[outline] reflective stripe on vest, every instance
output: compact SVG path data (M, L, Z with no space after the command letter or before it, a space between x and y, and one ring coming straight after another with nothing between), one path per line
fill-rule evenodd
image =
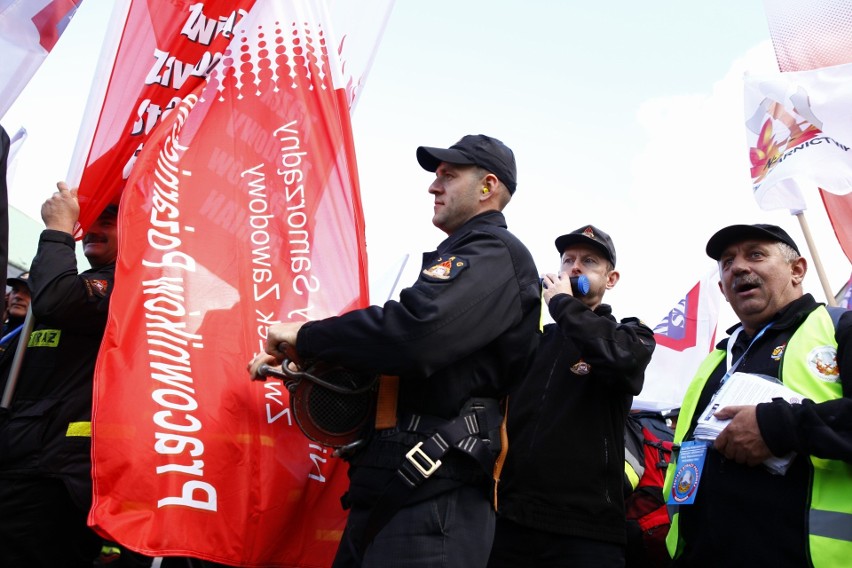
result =
M814 567L832 567L845 565L852 556L852 466L844 462L810 457L813 468L808 528L810 556ZM780 373L785 385L817 403L842 398L842 386L837 372L835 381L836 351L835 327L826 309L821 307L812 312L791 337L784 351ZM715 368L723 361L726 353L716 349L703 362L688 389L680 413L674 442L680 444L691 425L701 391ZM667 539L667 548L672 556L681 553L684 544L678 537L677 507L670 507L671 527ZM671 487L675 471L674 458L667 471L665 487Z
M91 424L90 420L85 422L70 422L66 431L66 437L91 437Z
M840 461L811 457L813 475L811 487L809 521L808 525L810 556L815 567L846 565L852 557L852 465ZM811 313L790 339L784 353L782 363L783 383L816 403L838 399L843 396L836 356L835 327L827 310L820 308Z

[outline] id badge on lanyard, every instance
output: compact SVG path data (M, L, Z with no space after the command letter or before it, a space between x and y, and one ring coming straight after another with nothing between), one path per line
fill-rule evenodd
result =
M709 441L688 441L681 444L676 466L676 470L667 504L672 505L688 505L694 502L701 476L702 476L705 458L709 447Z
M673 481L667 504L672 505L686 505L694 503L702 473L706 456L711 442L694 440L681 443ZM771 325L771 321L757 333L741 356L733 363L732 358L732 347L742 329L740 326L728 341L728 369L720 382L720 386L730 377L751 347Z

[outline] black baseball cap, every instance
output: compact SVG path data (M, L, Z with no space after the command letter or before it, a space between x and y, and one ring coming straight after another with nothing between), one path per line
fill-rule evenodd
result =
M12 286L14 284L19 284L24 286L29 290L28 278L29 280L29 270L21 273L15 277L9 277L6 282L8 286Z
M711 258L718 261L726 248L734 243L750 239L766 240L785 243L794 249L797 253L801 254L798 247L789 234L778 226L766 224L754 224L752 225L732 225L724 228L715 233L709 240L706 246L706 254Z
M419 164L426 170L432 172L436 171L441 162L462 165L476 165L494 174L508 189L511 195L515 193L517 181L516 164L513 151L499 140L482 134L476 135L466 135L448 149L421 146L417 148L416 154Z
M583 244L595 246L601 250L615 267L616 262L616 255L614 246L612 240L608 234L592 225L586 225L576 230L559 237L555 240L555 245L558 252L562 254L567 246L574 244Z

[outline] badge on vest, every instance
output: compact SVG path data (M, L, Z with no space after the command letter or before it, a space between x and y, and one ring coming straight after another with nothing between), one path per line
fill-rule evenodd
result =
M422 273L427 278L438 281L446 281L456 278L468 265L468 261L456 256L451 256L446 259L442 258L438 259L435 264L430 267L423 270Z
M581 359L575 364L570 368L571 372L577 375L586 375L590 373L591 369L591 365Z
M817 378L825 382L836 383L840 381L839 372L839 368L837 364L837 352L835 348L831 346L825 345L813 349L807 356L807 365L812 374Z
M672 505L688 505L694 502L703 469L705 459L709 444L704 441L688 441L681 444L674 477L667 504Z

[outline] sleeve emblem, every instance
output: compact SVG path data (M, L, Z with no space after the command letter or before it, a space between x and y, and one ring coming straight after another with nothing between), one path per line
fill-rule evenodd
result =
M443 281L451 280L458 276L469 264L466 260L456 256L452 256L446 259L440 258L431 266L423 270L422 274L429 279Z
M86 279L84 281L86 285L88 295L91 297L97 296L102 298L106 296L107 294L109 284L107 280L101 279Z

